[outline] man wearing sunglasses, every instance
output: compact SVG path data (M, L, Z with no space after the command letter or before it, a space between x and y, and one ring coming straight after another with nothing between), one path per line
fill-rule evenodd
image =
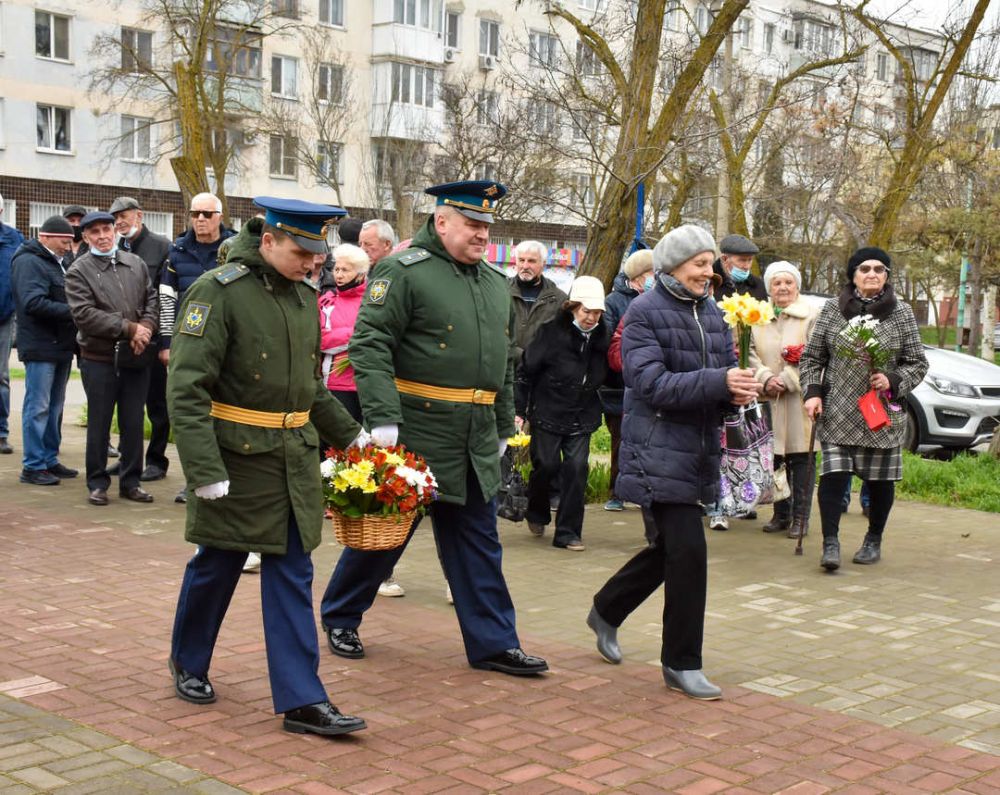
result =
M174 333L177 307L181 304L185 291L199 276L217 266L217 253L223 241L235 235L233 231L225 228L222 222L222 203L218 197L210 193L200 193L192 198L190 206L190 226L186 233L176 240L171 248L166 266L162 271L159 286L161 340L159 354L160 362L165 366L169 363L171 340ZM186 486L175 496L175 502L184 503L186 499Z

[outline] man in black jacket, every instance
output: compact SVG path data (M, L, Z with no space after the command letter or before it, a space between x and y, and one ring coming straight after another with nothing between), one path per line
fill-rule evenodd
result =
M17 346L19 358L25 365L25 393L22 411L23 460L20 482L35 485L59 485L62 478L75 478L79 472L60 463L58 457L61 440L61 425L66 388L76 347L76 330L66 298L62 259L71 248L75 232L69 222L61 216L52 216L41 225L37 238L24 243L13 256L11 282L16 311Z
M146 263L153 289L158 292L161 272L169 254L171 242L168 238L150 231L143 221L143 211L135 197L121 196L114 200L108 212L115 218L116 231L120 237L120 249L136 254ZM146 410L151 426L151 433L145 456L145 467L140 476L140 481L152 481L165 478L169 464L165 453L170 429L166 401L166 367L158 359L151 364L149 389L146 398ZM158 348L158 336L154 336L150 344Z
M763 281L751 272L754 257L759 253L759 248L744 235L732 234L723 238L719 244L720 256L713 265L713 271L722 278L722 285L715 289L714 297L717 302L733 294L749 293L752 297L764 301L768 301L768 295Z

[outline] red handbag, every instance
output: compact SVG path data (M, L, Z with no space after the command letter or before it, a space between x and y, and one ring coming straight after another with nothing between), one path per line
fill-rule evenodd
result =
M880 399L877 391L873 389L867 392L858 399L858 405L862 415L870 430L877 431L892 424L890 419Z

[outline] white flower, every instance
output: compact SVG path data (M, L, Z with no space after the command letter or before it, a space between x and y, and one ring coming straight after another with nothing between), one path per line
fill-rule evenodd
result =
M320 469L321 474L325 479L330 477L334 474L335 466L333 459L325 459L321 462Z

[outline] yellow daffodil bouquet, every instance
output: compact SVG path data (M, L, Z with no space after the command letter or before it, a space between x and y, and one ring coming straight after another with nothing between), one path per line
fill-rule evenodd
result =
M749 364L749 355L752 327L766 325L774 319L774 312L770 303L756 299L747 293L730 295L719 302L725 322L737 331L738 355L740 368L747 368Z

